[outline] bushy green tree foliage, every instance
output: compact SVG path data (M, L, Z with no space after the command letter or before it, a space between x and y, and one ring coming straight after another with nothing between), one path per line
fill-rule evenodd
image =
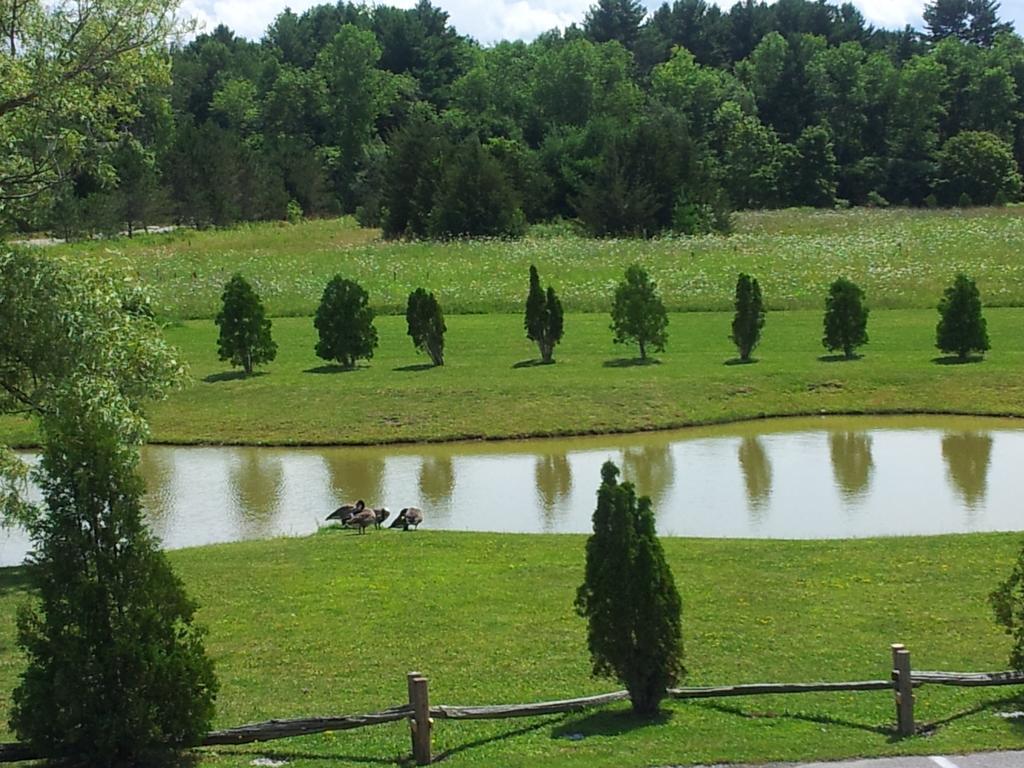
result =
M124 280L101 270L52 258L5 254L0 255L0 324L18 333L5 333L0 340L0 412L29 412L39 418L42 460L36 478L43 492L43 506L30 505L11 491L26 472L10 452L0 446L0 499L5 517L26 527L34 544L28 573L36 597L18 613L18 641L27 665L14 692L10 723L17 736L44 756L72 758L97 766L139 764L166 750L197 743L210 726L217 681L203 649L203 630L193 623L195 608L142 519L142 484L136 473L138 450L148 432L141 410L144 399L158 396L182 377L182 370L144 306L144 297L124 295Z
M952 285L946 288L938 307L940 319L936 329L936 345L942 352L955 353L961 361L965 361L973 350L982 353L990 349L987 324L982 314L982 304L979 291L974 281L962 273L957 275Z
M981 131L964 131L946 141L939 155L940 186L943 199L947 204L952 204L966 194L975 205L992 205L999 196L1006 200L1015 200L1020 197L1022 182L1010 145L992 133Z
M731 339L736 346L740 360L746 362L750 360L750 355L759 342L766 314L761 291L758 281L747 274L741 273L737 280L734 303L735 313L732 325Z
M587 12L584 22L584 34L596 43L615 41L630 49L635 46L646 11L642 3L637 0L598 0Z
M554 346L560 342L564 329L564 315L562 305L553 288L549 286L545 292L541 287L538 273L535 266L531 264L529 278L529 290L526 304L524 324L528 339L537 343L543 363L552 363Z
M989 596L989 602L993 609L996 621L1014 641L1009 656L1009 663L1012 669L1024 671L1024 548L1018 554L1017 559L1009 576Z
M354 368L358 359L371 359L378 342L378 336L373 321L375 313L368 303L368 294L358 283L336 275L327 284L314 318L314 323L319 339L315 346L316 355L323 359L336 361L347 369Z
M593 533L587 542L584 580L577 592L575 603L577 612L588 620L587 638L595 675L615 678L627 687L635 713L648 716L655 713L668 687L674 685L685 671L682 664L682 603L671 572L656 534L654 514L648 496L637 498L632 483L618 483L619 469L611 462L606 462L601 469L602 481L593 518Z
M848 279L838 278L830 287L825 303L823 346L830 351L842 350L846 359L853 359L856 348L868 342L868 335L866 330L869 311L864 304L865 294L861 288Z
M418 288L408 296L406 314L408 333L416 349L427 352L435 366L442 366L444 362L444 335L447 330L442 310L433 293L428 293L424 288Z
M241 366L246 374L252 374L254 366L272 361L276 358L277 345L272 339L271 331L272 323L266 315L260 298L246 279L237 273L227 283L222 294L222 307L214 322L219 326L218 349L219 360L229 360L233 366Z
M615 343L638 343L641 360L646 360L648 346L655 351L663 351L667 340L668 315L656 289L656 284L639 265L632 265L626 269L625 280L616 287L611 315Z

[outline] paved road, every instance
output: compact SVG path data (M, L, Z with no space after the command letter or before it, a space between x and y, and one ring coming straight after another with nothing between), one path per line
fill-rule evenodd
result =
M822 762L797 764L791 763L774 763L766 765L745 767L737 765L725 766L698 766L694 768L1024 768L1024 752L1020 751L981 753L963 756L930 756L889 758L833 762Z

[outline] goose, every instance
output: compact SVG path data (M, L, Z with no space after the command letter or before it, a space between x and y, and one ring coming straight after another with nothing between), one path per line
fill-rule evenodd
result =
M375 511L372 509L363 509L350 517L342 524L346 527L358 527L360 534L363 534L367 526L376 524L377 518Z
M345 504L339 507L327 517L327 520L339 520L344 526L356 514L362 512L365 507L364 501L360 499L355 505L349 504Z
M405 531L409 530L410 526L418 529L418 525L423 521L423 514L421 509L416 507L409 507L401 510L401 511L389 527L393 529L401 527Z
M382 507L378 508L374 508L373 511L375 515L375 528L380 529L382 524L390 515L390 510L386 507Z

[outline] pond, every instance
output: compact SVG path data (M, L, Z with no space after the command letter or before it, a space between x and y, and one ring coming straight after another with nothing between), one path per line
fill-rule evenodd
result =
M1020 472L1024 462L1024 421L991 418L918 416L912 417L831 417L770 420L658 433L523 441L353 448L146 447L140 467L148 488L145 503L150 525L168 548L314 532L337 505L364 498L368 506L388 506L395 515L402 506L421 506L428 529L516 532L589 533L602 462L612 459L642 495L651 496L661 535L676 536L762 538L837 538L1024 529L1020 500ZM23 533L10 530L0 537L0 565L20 563L29 545Z

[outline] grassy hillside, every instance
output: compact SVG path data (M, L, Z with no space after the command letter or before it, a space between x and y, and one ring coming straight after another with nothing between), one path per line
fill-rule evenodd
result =
M416 669L430 676L433 703L472 704L523 702L615 690L615 682L590 678L584 627L571 605L583 572L583 536L373 532L366 536L328 529L312 537L211 547L169 553L175 567L201 605L200 618L209 628L208 644L222 683L216 724L223 727L272 718L371 712L405 701L405 672ZM1004 668L1009 642L991 621L985 596L1009 569L1019 543L1017 535L971 535L950 537L819 542L724 541L667 539L663 542L684 601L684 637L689 684L877 679L889 676L889 643L906 642L918 669L990 670ZM595 714L477 723L437 722L435 751L451 751L451 766L629 766L832 758L874 754L927 754L1020 746L1021 726L995 714L1021 708L1016 689L948 689L929 687L917 691L917 720L933 727L927 735L900 741L893 738L894 705L890 693L817 694L668 703L657 725L637 723L619 705ZM409 750L408 726L401 724L246 747L205 750L202 765L244 767L261 754L297 767L393 764ZM1 571L0 637L12 638L14 606L25 599L21 570ZM0 647L0 724L21 663L8 639Z
M369 291L372 304L384 312L403 313L408 293L421 286L434 291L447 313L522 311L530 263L537 265L544 283L554 285L569 312L606 312L614 286L630 263L642 263L657 281L670 310L729 310L738 271L747 271L759 278L770 309L820 308L828 283L843 274L865 288L871 307L884 308L934 307L955 272L962 269L976 278L987 305L1024 306L1024 208L933 211L903 209L830 211L800 210L743 213L737 217L736 233L730 237L667 238L655 240L591 240L561 233L516 241L384 242L376 230L358 229L351 219L313 221L294 226L278 223L252 225L224 231L190 231L65 246L66 251L83 257L113 259L154 289L158 313L171 318L208 318L217 314L223 284L237 271L256 283L270 313L276 316L312 316L327 280L336 273L358 280Z

